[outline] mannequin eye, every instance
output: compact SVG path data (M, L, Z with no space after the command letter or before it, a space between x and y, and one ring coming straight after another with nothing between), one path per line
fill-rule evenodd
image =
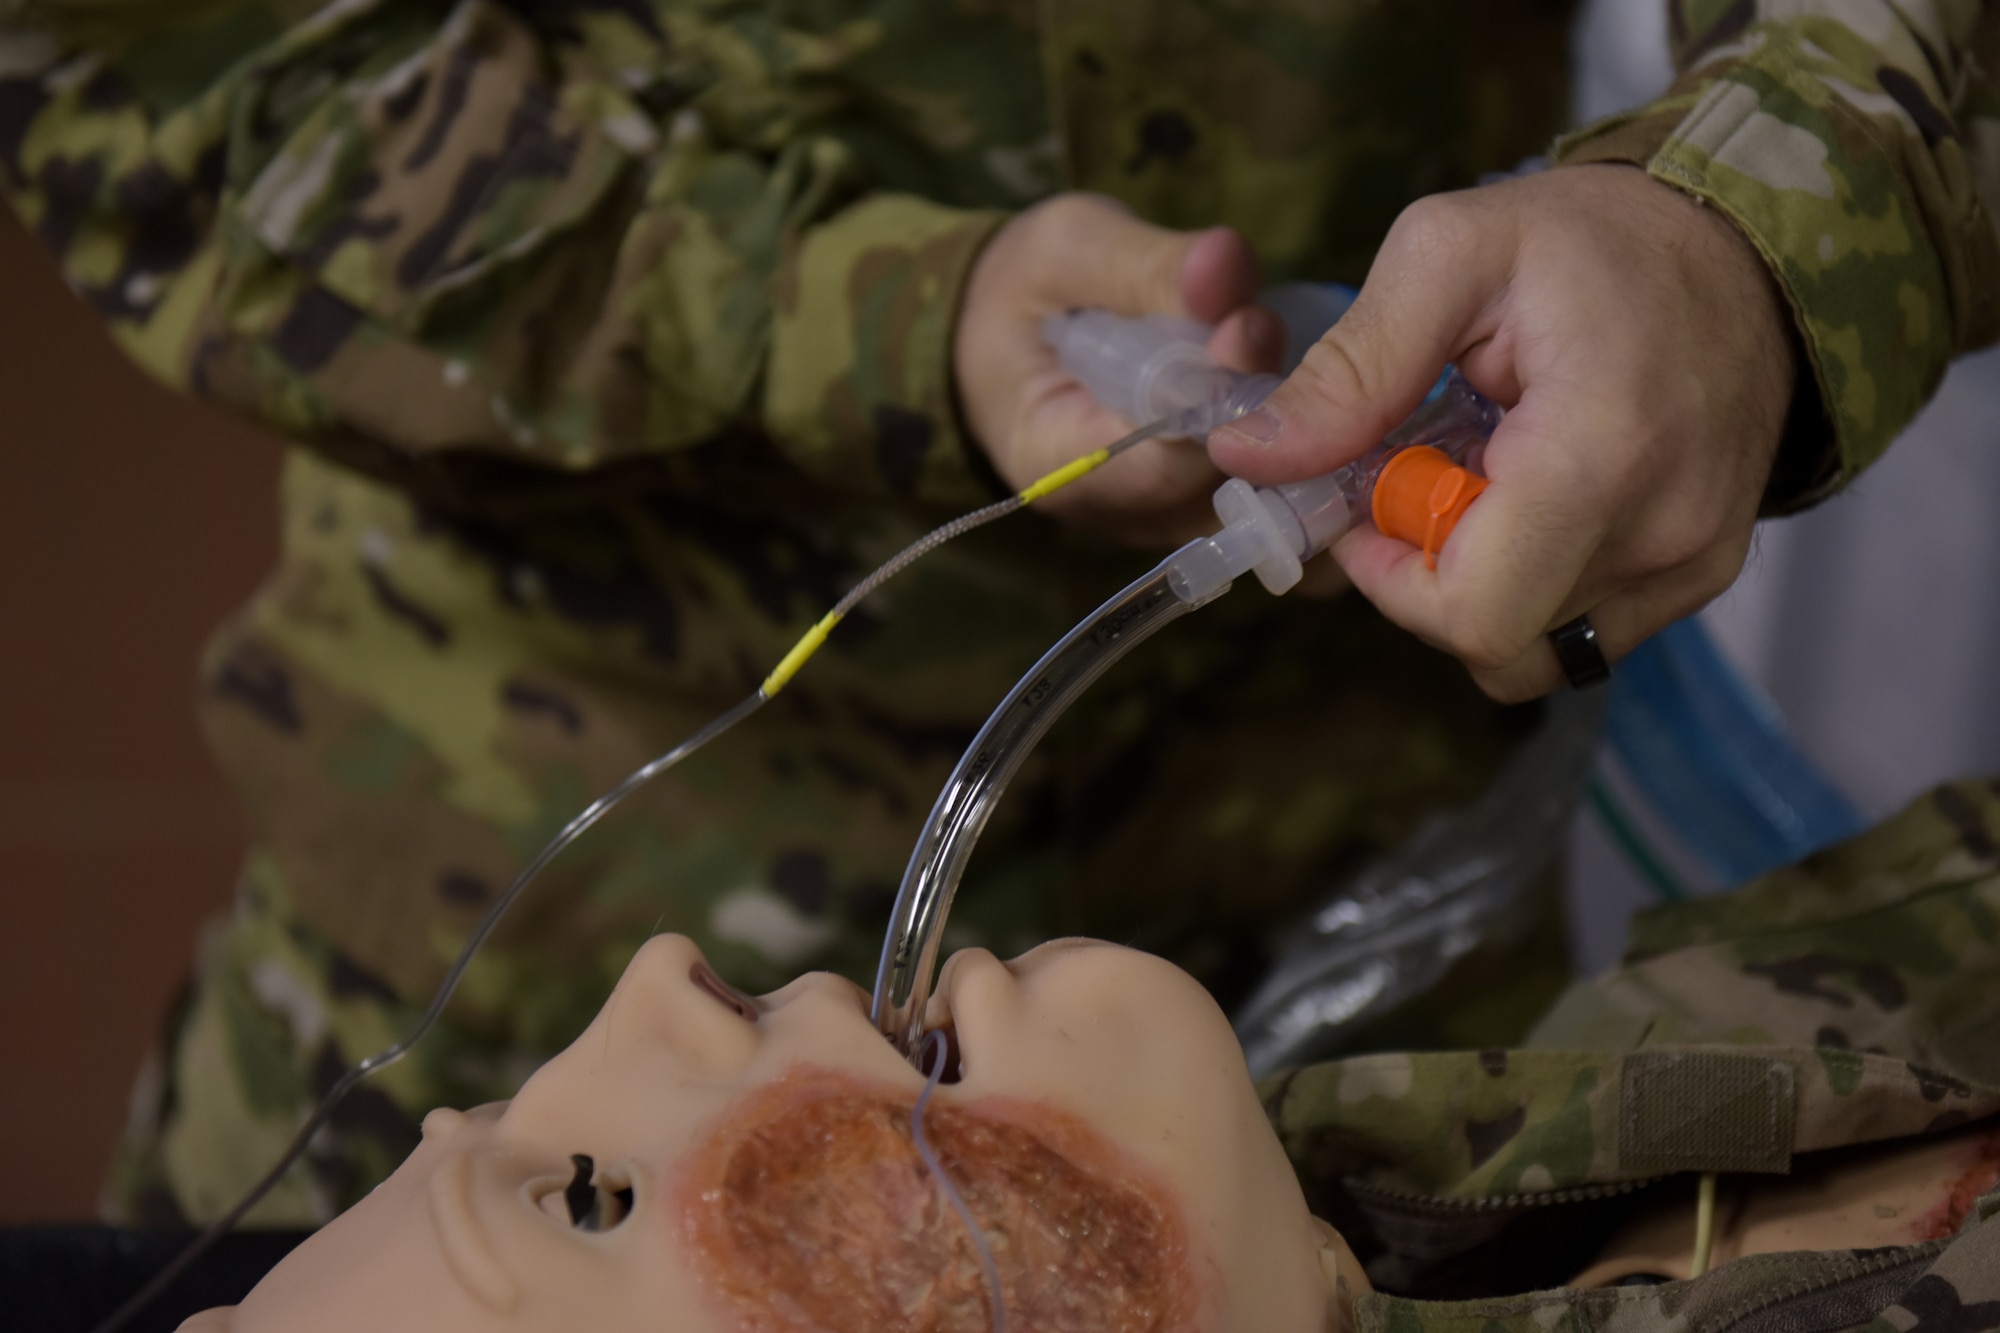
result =
M561 1193L569 1223L579 1231L598 1232L613 1229L629 1216L633 1207L634 1193L629 1183L622 1184L612 1179L598 1179L593 1158L586 1154L571 1154L573 1175Z

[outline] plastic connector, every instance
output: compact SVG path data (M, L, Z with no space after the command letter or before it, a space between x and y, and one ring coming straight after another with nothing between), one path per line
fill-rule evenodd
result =
M1301 581L1303 559L1313 553L1304 523L1277 491L1256 488L1241 479L1230 479L1215 492L1214 507L1224 526L1218 533L1190 541L1167 561L1169 587L1184 601L1197 606L1226 590L1237 576L1253 571L1266 590L1278 596Z
M1241 376L1218 365L1207 353L1208 328L1194 321L1162 316L1123 318L1102 310L1086 309L1046 317L1041 332L1066 372L1079 381L1100 404L1136 425L1160 421L1169 422L1162 435L1198 437L1258 406L1280 380L1277 376Z
M1181 436L1199 438L1260 406L1283 380L1277 375L1240 376L1224 371L1206 382L1204 397L1168 415L1169 426L1161 433L1171 437ZM1193 384L1189 378L1183 384Z
M1182 601L1196 606L1220 594L1242 573L1253 572L1272 594L1282 594L1301 581L1303 562L1327 548L1354 524L1371 518L1383 533L1420 546L1430 567L1455 524L1486 486L1477 463L1501 413L1450 369L1431 398L1376 446L1331 473L1266 489L1233 479L1216 492L1214 504L1224 530L1186 545L1167 559L1169 585ZM1045 318L1041 331L1062 365L1107 408L1148 429L1132 438L1200 437L1262 405L1281 380L1275 375L1240 376L1214 363L1205 346L1210 330L1188 320L1153 316L1124 319L1100 310L1075 310ZM1301 344L1307 327L1338 313L1324 293L1304 292L1309 301L1294 300L1290 342Z
M1301 560L1323 552L1351 526L1354 517L1342 473L1334 472L1296 482L1282 484L1273 489L1302 528Z

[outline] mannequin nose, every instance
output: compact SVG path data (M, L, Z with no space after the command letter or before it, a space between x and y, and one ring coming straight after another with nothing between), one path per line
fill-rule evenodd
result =
M605 1050L620 1059L660 1052L705 1074L725 1073L747 1063L757 1044L757 1003L724 982L691 939L678 935L660 935L648 940L636 953L619 984L593 1026L605 1029L582 1039L600 1042Z

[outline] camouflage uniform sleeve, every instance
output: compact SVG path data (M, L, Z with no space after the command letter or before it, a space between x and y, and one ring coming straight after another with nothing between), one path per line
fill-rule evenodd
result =
M131 355L159 379L265 420L352 463L421 469L494 453L570 471L674 450L736 432L763 433L805 471L842 491L960 503L991 498L955 419L948 344L963 278L1000 215L872 191L840 138L804 128L836 119L808 75L842 34L736 31L697 6L600 6L211 0L155 6L154 30L0 28L0 187ZM79 12L142 13L141 7L77 6ZM25 10L64 15L60 0Z
M1772 0L1730 4L1668 0L1679 80L1659 101L1590 126L1558 142L1555 155L1562 163L1628 162L1718 208L1738 225L1766 258L1792 306L1826 419L1800 458L1788 439L1786 460L1797 474L1785 494L1766 497L1778 509L1797 508L1823 497L1874 461L1934 391L1952 357L2000 337L2000 241L1993 222L2000 195L2000 7L1969 0Z
M1311 1200L1374 1248L1368 1271L1379 1286L1409 1290L1539 1213L1554 1233L1588 1237L1589 1214L1575 1211L1678 1173L1788 1174L1800 1155L1940 1132L2000 1116L2000 783L1966 782L1940 787L1886 823L1723 897L1659 907L1635 922L1632 949L1618 968L1572 987L1520 1049L1363 1054L1272 1076L1261 1085L1266 1108ZM1370 1333L1530 1333L1551 1328L1567 1293L1534 1305L1462 1307L1463 1324L1447 1308L1363 1303L1360 1326ZM1752 1262L1706 1288L1729 1301L1786 1275ZM1944 1273L1956 1260L1929 1243L1875 1255ZM1974 1262L1991 1264L2000 1231L1961 1238ZM2000 1191L1972 1210L1981 1222L2000 1212ZM1681 1324L1617 1323L1629 1333ZM1791 1274L1807 1286L1842 1277Z
M1361 1055L1272 1077L1262 1086L1275 1125L1308 1181L1337 1177L1395 1197L1489 1201L1595 1187L1680 1171L1786 1171L1793 1154L1942 1130L2000 1112L2000 785L1972 781L1940 787L1887 822L1726 896L1654 909L1635 922L1632 950L1619 968L1572 987L1518 1050ZM1708 1102L1716 1102L1698 1123L1687 1117Z

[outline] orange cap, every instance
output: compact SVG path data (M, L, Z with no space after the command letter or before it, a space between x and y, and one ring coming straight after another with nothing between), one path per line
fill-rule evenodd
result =
M1436 554L1471 503L1490 483L1484 478L1456 464L1443 451L1431 446L1410 446L1391 457L1376 478L1371 504L1372 516L1378 531L1422 548L1428 569L1436 569Z

